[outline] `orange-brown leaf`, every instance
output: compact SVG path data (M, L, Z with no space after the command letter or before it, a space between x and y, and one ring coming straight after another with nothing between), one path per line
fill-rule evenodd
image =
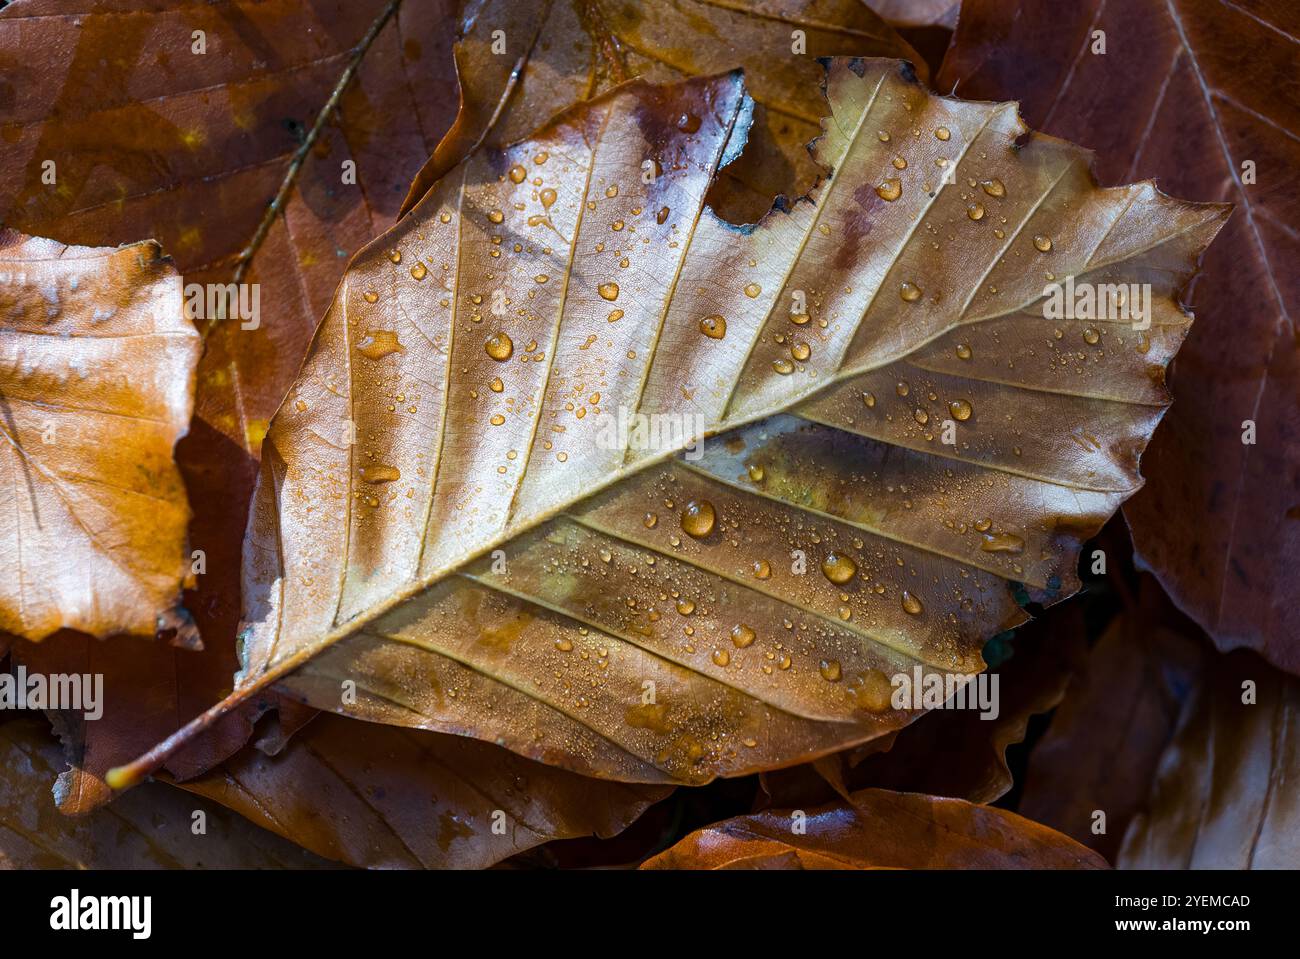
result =
M949 868L1004 869L1106 869L1106 861L1070 838L1007 811L954 799L868 788L852 794L852 801L810 810L769 811L731 819L697 831L642 865L642 869L926 869Z
M189 423L200 337L183 312L179 276L152 241L114 249L77 247L0 230L0 428L7 506L0 515L0 629L36 641L66 627L101 637L123 632L152 636L162 620L172 623L190 563L184 549L189 510L172 450Z

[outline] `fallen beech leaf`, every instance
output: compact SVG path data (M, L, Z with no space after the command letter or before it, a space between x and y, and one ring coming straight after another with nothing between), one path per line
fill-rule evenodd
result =
M98 644L70 635L46 645L41 655L73 672L93 666L120 695L110 696L101 719L73 732L83 754L70 776L83 780L62 795L80 813L109 797L101 775L168 734L229 690L235 668L241 546L262 434L293 377L351 253L391 224L409 184L454 116L448 0L395 4L388 0L269 0L174 8L142 0L87 0L71 18L62 0L18 0L0 12L0 222L68 242L103 245L156 236L190 284L230 283L237 277L259 287L261 314L256 330L236 321L201 324L206 335L191 431L176 450L195 513L188 538L205 566L185 601L207 643L201 654L159 646ZM252 704L167 767L185 777L231 755L247 740L260 705ZM41 181L46 160L55 163L57 190ZM195 29L204 32L207 54L192 53Z
M964 868L1105 869L1108 864L1095 853L1066 836L1004 810L954 799L868 788L853 794L853 800L808 811L802 824L806 833L794 834L795 810L769 811L731 819L697 831L642 865L643 869L909 869Z
M753 222L767 212L776 196L806 193L822 174L805 146L819 134L823 112L818 57L840 55L892 57L910 60L927 80L925 60L860 0L734 0L725 4L700 0L636 4L603 0L471 0L464 4L462 36L454 51L462 107L452 128L413 183L402 212L407 212L431 187L482 142L496 148L531 134L541 121L636 76L658 84L742 67L755 105L755 120L745 154L725 168L709 199L715 211L733 222Z
M898 729L916 713L889 707L890 676L921 666L929 675L978 672L983 640L1026 619L1016 599L1050 603L1077 588L1076 549L1139 483L1136 459L1166 400L1159 374L1190 322L1173 300L1226 210L1171 200L1148 185L1095 190L1082 150L1025 132L1011 104L962 103L928 95L896 61L834 61L827 81L832 111L817 156L835 172L812 197L743 231L717 220L702 199L748 111L738 74L657 87L635 82L571 110L507 152L480 152L443 180L394 230L357 255L295 387L270 429L246 549L244 667L233 696L109 781L125 785L223 712L272 683L317 708L486 738L531 757L609 779L697 782L800 761ZM1121 322L1042 319L1044 272L1085 282L1151 282L1153 326L1141 341ZM681 429L657 440L615 428L635 413ZM958 166L955 188L939 190L937 158ZM647 156L664 170L648 185L638 177Z
M589 835L612 836L623 830L650 805L665 797L673 787L599 782L523 759L488 743L460 737L371 724L327 715L313 721L274 758L251 748L202 777L183 784L183 788L216 801L321 856L371 868L485 868L515 854L554 839Z
M151 783L90 817L74 819L58 814L50 797L49 782L63 765L59 748L42 721L32 718L16 718L0 723L0 869L76 869L313 868L330 865L313 855L227 811L219 805L159 783ZM193 832L198 812L203 814L204 833Z
M113 249L77 247L0 230L0 421L11 502L0 521L0 553L7 571L0 586L0 629L37 641L65 627L101 637L123 632L153 636L161 622L182 622L176 608L189 565L184 549L188 507L172 449L189 424L199 336L183 312L180 286L174 269L152 241Z
M1106 184L1159 175L1161 187L1177 194L1230 200L1240 208L1209 253L1195 289L1197 324L1175 367L1171 386L1176 403L1142 463L1148 486L1124 506L1139 555L1182 609L1213 636L1220 650L1249 646L1283 669L1300 673L1300 609L1289 593L1294 558L1300 551L1300 341L1296 324L1300 303L1300 201L1293 172L1300 167L1300 87L1294 82L1300 7L1286 3L1242 4L1203 0L1139 0L1123 3L1044 4L1019 0L967 0L938 88L977 98L1017 98L1028 121L1050 133L1098 148L1098 176ZM1105 34L1106 55L1092 54L1096 30ZM1243 443L1246 420L1254 423L1254 444Z
M1114 861L1129 821L1144 802L1161 753L1168 743L1199 667L1200 651L1198 644L1161 624L1165 617L1151 618L1136 610L1120 614L1109 626L1070 685L1045 734L1031 751L1018 811L1085 844ZM1094 811L1104 811L1106 832L1096 835Z
M1251 653L1243 651L1205 658L1201 686L1186 705L1175 738L1161 758L1146 809L1131 821L1116 865L1122 868L1159 869L1294 869L1300 866L1300 804L1292 784L1300 768L1300 735L1296 718L1300 713L1300 681L1276 670Z

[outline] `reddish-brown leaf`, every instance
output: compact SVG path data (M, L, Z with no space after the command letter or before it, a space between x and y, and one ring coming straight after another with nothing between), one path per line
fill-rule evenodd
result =
M45 869L314 868L328 865L318 857L254 825L214 803L159 783L150 783L106 809L76 820L59 814L52 799L49 784L63 764L59 747L42 721L28 717L0 722L0 869ZM204 830L194 831L201 821Z
M1300 352L1296 321L1300 305L1300 196L1300 84L1296 83L1300 6L1281 0L1229 3L1218 0L1133 0L1046 4L1035 0L967 0L938 87L965 97L1017 98L1029 123L1098 150L1097 169L1101 182L1116 183L1154 176L1168 192L1231 201L1239 208L1208 255L1195 294L1197 321L1170 378L1176 402L1142 462L1147 487L1124 506L1139 554L1178 603L1213 636L1220 649L1250 646L1284 669L1300 673L1300 608L1289 593L1300 542ZM1091 53L1095 31L1105 31L1106 54ZM1255 423L1255 444L1242 443L1246 420Z
M802 822L797 810L769 811L727 820L688 835L669 850L643 863L643 869L774 869L983 868L1092 869L1108 867L1101 857L1068 837L1005 810L942 797L868 789L853 793L852 800L807 811Z
M311 723L274 757L252 747L201 778L185 783L183 788L213 799L319 855L358 866L385 868L484 868L550 840L590 835L609 837L623 830L650 805L672 792L672 787L596 781L519 757L497 746L471 739L323 715Z
M110 800L113 794L104 781L106 771L147 746L204 708L212 695L220 696L229 689L231 672L237 664L230 643L211 643L201 652L182 650L165 643L142 641L101 642L78 634L63 634L44 644L16 643L12 651L14 662L25 666L30 673L50 674L103 675L106 695L101 718L86 722L80 712L55 716L55 727L63 741L69 768L62 772L56 793L59 809L69 815L82 815ZM253 732L253 721L275 701L268 697L231 712L203 736L197 738L167 763L167 770L184 779L211 767L237 752Z
M1159 604L1170 605L1153 581L1151 590L1144 590L1143 607L1125 612L1113 621L1072 681L1049 727L1031 753L1019 812L1066 834L1113 860L1131 818L1144 802L1161 752L1171 737L1178 715L1200 669L1199 644L1162 624L1170 621ZM1105 832L1094 833L1096 811L1105 813Z

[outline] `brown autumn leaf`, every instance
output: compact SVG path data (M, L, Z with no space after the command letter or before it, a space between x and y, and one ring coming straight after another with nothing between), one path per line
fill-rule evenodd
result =
M402 212L406 212L479 144L500 147L528 136L545 119L635 77L659 84L740 67L755 103L754 121L744 155L725 167L708 199L715 210L731 222L753 222L766 213L778 195L798 196L810 189L822 173L805 148L820 132L823 102L818 89L823 74L816 58L839 55L893 57L910 60L927 80L926 62L861 0L682 0L672 3L629 3L606 0L468 0L462 6L461 38L454 49L461 109L451 129L413 183Z
M852 794L852 800L805 812L802 835L794 832L798 810L768 811L730 819L696 831L642 865L643 869L924 869L951 868L1004 869L1105 869L1108 865L1100 856L1068 837L1005 810L955 799L867 788Z
M1147 183L1105 192L1094 187L1083 150L1025 132L1012 104L965 103L929 95L897 61L834 61L820 162L835 171L810 198L742 230L716 219L703 199L748 113L738 74L657 87L636 82L574 108L507 152L482 151L444 179L396 229L358 253L269 437L246 547L244 667L231 698L109 780L122 786L168 756L197 730L272 685L320 709L489 739L530 757L608 779L700 782L801 761L899 729L916 714L889 707L890 676L919 666L934 675L978 672L984 639L1026 620L1020 601L1053 602L1077 588L1076 550L1138 485L1137 458L1166 401L1159 374L1191 322L1173 299L1227 211L1168 199ZM1121 322L1044 320L1039 304L1046 272L1099 283L1141 278L1154 286L1152 329L1140 339ZM614 428L635 413L681 429L660 441ZM941 160L957 169L954 187L940 189ZM638 176L647 157L663 170L649 185Z
M89 817L74 819L59 814L50 796L49 782L63 765L60 749L43 721L29 717L0 721L0 869L44 869L317 868L330 864L211 802L153 782ZM205 833L194 833L195 812L203 812Z
M1161 753L1169 741L1200 664L1200 645L1166 626L1170 619L1159 607L1170 604L1157 587L1147 590L1145 582L1140 606L1124 612L1114 619L1073 679L1045 734L1031 751L1018 812L1062 832L1114 861L1129 822L1145 801ZM1105 812L1105 833L1094 833L1096 810Z
M993 803L1012 789L1014 779L1006 757L1007 747L1024 741L1030 718L1053 709L1062 700L1068 682L1088 652L1081 603L1060 604L1012 634L1012 642L1000 642L999 655L1009 658L999 662L984 651L991 664L986 672L997 677L996 709L950 708L932 711L901 730L807 764L760 774L765 798L761 807L822 804L864 788L879 788L957 798L980 803Z
M1018 99L1027 121L1049 132L1098 149L1098 177L1104 184L1157 175L1161 187L1175 194L1229 200L1239 208L1206 260L1195 290L1197 323L1172 372L1173 409L1142 463L1148 486L1124 507L1139 555L1182 609L1213 636L1221 651L1246 645L1293 674L1300 671L1300 613L1289 593L1293 557L1300 551L1300 342L1295 320L1300 308L1300 195L1294 173L1300 166L1300 88L1295 81L1300 5L1281 3L1236 4L1207 0L1132 0L1126 3L1044 4L1019 0L967 0L938 85L965 97ZM1097 30L1105 33L1106 55L1090 52ZM1246 420L1255 422L1255 443L1242 443Z
M1228 655L1205 655L1200 686L1186 703L1175 738L1161 757L1146 808L1131 820L1116 864L1121 868L1156 869L1294 869L1300 866L1300 804L1292 784L1300 766L1300 737L1296 728L1300 707L1300 682L1245 650Z
M72 731L78 753L77 785L62 794L81 813L109 797L101 775L177 728L231 688L238 618L241 544L262 434L298 367L350 253L390 225L411 181L454 116L456 104L447 19L455 11L452 0L400 4L384 0L265 0L174 9L141 0L87 0L72 18L59 0L16 0L0 12L0 222L68 242L104 246L155 236L189 283L229 283L237 277L259 285L262 317L256 330L237 322L206 324L192 430L176 450L194 511L189 540L207 565L185 601L207 643L201 654L142 644L100 644L68 635L40 651L54 671L103 671L108 686L132 692L109 698L102 719ZM233 754L247 739L263 702L229 717L167 768L179 776L191 775ZM41 182L44 160L55 162L57 188ZM193 54L193 30L205 32L207 54ZM342 182L346 162L356 163L355 183Z
M161 625L185 625L177 607L190 564L184 550L189 509L172 450L189 423L200 337L184 315L177 274L154 242L111 248L76 247L0 229L0 424L11 507L2 511L0 549L6 573L0 586L0 629L37 641L65 627L101 637L124 632L152 636Z
M210 773L183 784L183 788L209 798L325 858L369 868L484 868L550 840L590 835L611 836L623 830L649 806L665 797L673 787L599 782L524 759L494 745L467 738L374 724L327 715L310 722L278 755L269 756L251 747Z

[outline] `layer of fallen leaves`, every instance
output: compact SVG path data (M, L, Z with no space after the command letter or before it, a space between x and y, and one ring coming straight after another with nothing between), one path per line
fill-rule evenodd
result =
M1171 200L1149 182L1100 191L1083 150L1027 131L1010 104L966 103L925 93L926 65L891 22L930 57L957 4L824 1L634 4L586 0L466 1L453 61L450 4L282 0L177 11L131 0L93 0L72 19L58 0L16 0L0 16L0 220L28 232L99 247L157 237L187 281L260 283L262 324L204 321L195 420L178 456L195 514L188 538L206 559L188 603L207 641L203 652L62 633L36 645L0 632L0 653L36 672L104 673L111 691L105 720L52 715L64 751L31 719L0 723L0 866L272 866L473 867L544 860L548 842L621 833L659 802L633 863L676 839L645 868L1099 868L1125 835L1120 865L1294 866L1286 790L1294 682L1251 657L1209 657L1128 604L1087 658L1084 610L1056 607L1029 633L1004 633L1079 588L1078 549L1142 482L1136 463L1165 408L1164 369L1188 331L1187 285L1226 208ZM1172 191L1246 204L1246 271L1205 302L1248 304L1247 333L1219 364L1199 345L1180 375L1206 423L1153 450L1160 503L1191 503L1213 522L1170 530L1166 505L1128 507L1142 554L1222 646L1250 644L1292 667L1275 572L1295 530L1272 515L1295 476L1291 379L1288 196L1238 176L1236 152L1284 164L1295 125L1293 89L1271 79L1298 32L1275 10L1219 37L1233 12L1190 0L1077 13L969 1L938 87L976 99L1022 99L1030 122L1099 147L1103 183L1123 183L1186 158ZM175 309L176 350L84 343L86 302L167 306L157 243L93 252L5 233L0 321L6 430L16 471L42 466L4 551L65 541L71 515L113 567L23 562L0 627L36 640L66 624L96 635L186 628L167 611L185 572L185 504L170 452L188 417L196 338ZM1153 328L1043 318L1044 281L1152 282ZM889 703L889 676L910 670L968 677L989 662L1003 684L998 720L949 709L924 717ZM114 801L104 774L228 693L234 694L131 770L165 766L193 795L153 782ZM604 415L620 410L693 420L662 449L599 440ZM1118 42L1168 52L1168 77L1140 55L1102 72L1077 50L1092 17ZM154 402L158 430L87 430L86 398ZM754 771L752 814L717 822L721 788L671 788ZM50 460L31 424L53 409L81 426L77 442ZM235 655L240 537L247 517L242 662ZM108 370L130 370L117 390L84 366L121 347ZM1173 102L1202 104L1194 137L1174 125ZM1249 414L1259 420L1260 452L1224 426ZM836 61L822 93L819 53L909 59ZM1250 79L1232 67L1245 45L1262 50ZM77 479L51 508L72 449ZM215 824L201 842L189 829L196 808ZM108 274L82 273L87 252L109 260ZM1272 568L1239 545L1258 533ZM1230 383L1217 406L1196 383ZM166 508L121 507L148 491ZM216 56L191 51L197 25ZM1029 752L1023 795L1008 791ZM247 505L266 436L256 506Z
M84 812L110 797L101 776L169 733L229 691L236 660L241 542L262 439L352 253L392 223L410 183L456 114L448 22L456 5L450 0L403 4L385 0L273 0L171 9L141 0L91 0L70 17L64 0L17 0L0 13L0 222L29 233L96 247L155 237L188 284L256 283L260 288L261 321L254 330L237 321L195 320L204 334L193 421L177 452L193 515L188 544L205 558L185 603L205 641L203 653L181 652L161 644L97 644L66 634L39 654L47 671L101 671L109 689L131 689L133 694L109 697L103 719L65 731L73 750L76 787L62 793L68 810ZM192 775L232 755L249 739L256 716L275 702L271 698L228 716L168 766L176 775ZM42 182L47 160L55 165L57 189ZM195 30L205 34L207 53L193 50ZM139 606L135 618L152 616L155 606Z
M598 782L518 757L496 746L470 739L320 716L273 755L251 748L207 775L182 783L184 789L210 798L319 855L357 866L376 868L484 868L550 840L595 834L606 838L623 830L652 803L670 793L671 787Z
M1053 602L1077 589L1076 549L1139 483L1136 460L1166 401L1159 374L1190 323L1175 299L1226 210L1171 200L1147 185L1096 190L1081 150L1027 134L1011 106L934 98L893 61L834 61L827 82L830 116L814 152L830 174L810 197L741 231L716 218L704 198L750 116L738 74L657 87L636 82L574 108L506 151L481 150L442 179L395 229L358 254L270 433L246 548L244 665L231 706L273 683L308 704L368 719L473 735L586 774L636 781L700 781L777 766L881 736L916 716L889 705L889 676L910 671L969 674L980 669L982 641L1025 620L1023 601ZM1153 283L1152 330L1138 336L1124 323L1043 318L1043 276ZM654 446L606 428L622 412L693 424L672 442ZM667 459L700 436L728 432L701 452ZM356 703L340 695L345 679L356 683ZM1032 405L1033 427L1016 418Z

